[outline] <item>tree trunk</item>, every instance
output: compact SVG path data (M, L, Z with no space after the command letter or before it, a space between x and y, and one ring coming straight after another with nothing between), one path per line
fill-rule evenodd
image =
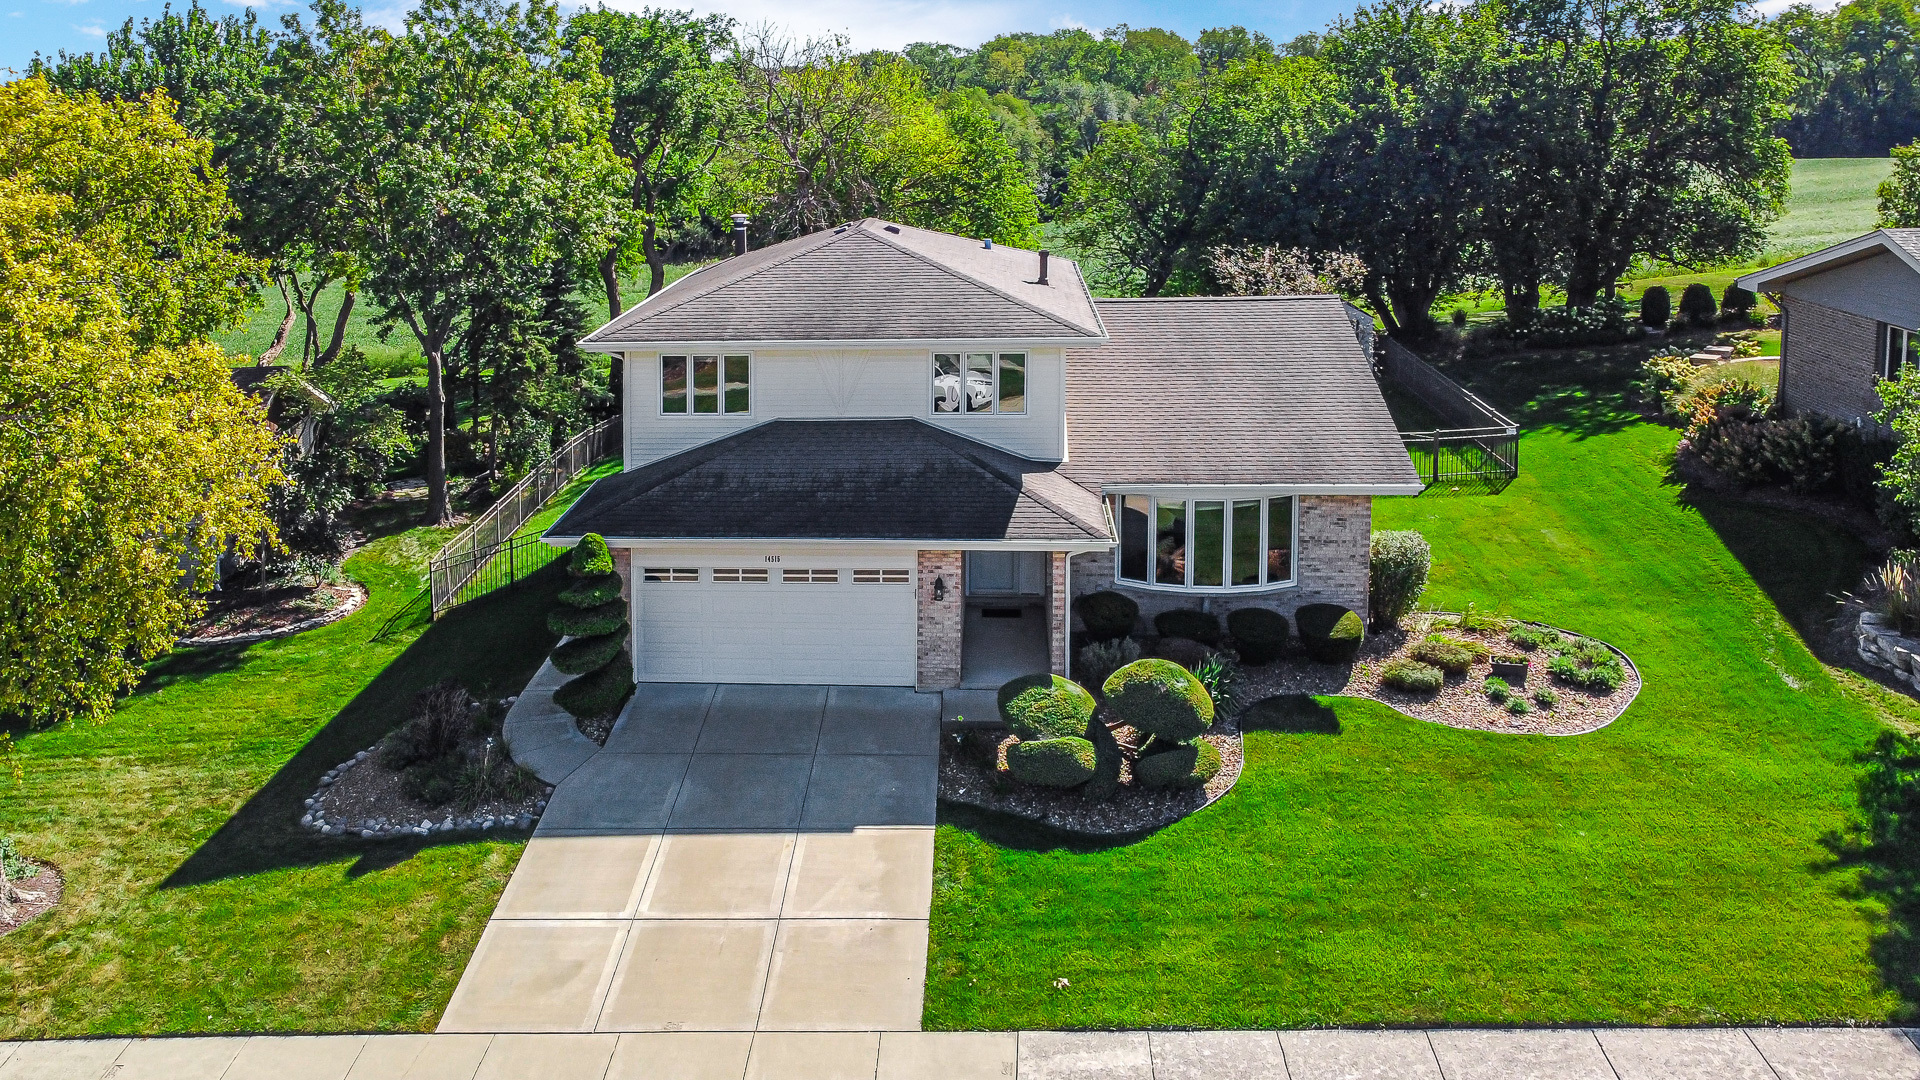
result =
M276 274L275 280L281 292L286 312L268 349L259 356L257 365L266 366L274 363L285 348L295 317L295 306L289 294L285 276Z
M1566 289L1568 307L1588 307L1594 304L1601 290L1603 273L1596 255L1590 252L1574 251Z
M302 367L307 367L317 352L317 332L315 322L314 310L319 294L330 280L323 276L316 276L310 290L303 291L296 276L294 280L294 294L304 316Z
M649 296L658 292L665 286L665 274L664 253L660 250L657 240L655 220L650 215L644 226L642 238L643 253L649 269Z
M437 343L426 350L427 370L427 445L426 461L428 502L425 524L431 526L446 525L450 520L446 460L446 401L444 379L444 347Z
M599 260L599 267L607 299L609 311L609 321L616 319L622 314L623 308L617 264L619 247L615 244Z
M317 369L335 358L340 352L346 327L356 299L356 291L349 289L344 292L342 304L337 314L330 342L324 351L315 359L313 367Z
M1525 282L1503 281L1504 306L1510 320L1517 314L1528 315L1538 311L1541 301L1540 285L1538 280Z

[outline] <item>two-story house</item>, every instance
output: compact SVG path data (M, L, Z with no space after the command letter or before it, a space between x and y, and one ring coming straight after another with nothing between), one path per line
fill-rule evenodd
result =
M1332 296L1094 300L1073 261L869 218L730 258L681 279L584 339L624 365L625 471L597 482L546 534L560 545L593 531L605 536L629 585L636 680L911 685L926 690L995 685L1019 673L1069 670L1074 597L1113 588L1137 598L1145 618L1172 607L1293 609L1318 600L1366 610L1370 498L1421 490L1342 301Z

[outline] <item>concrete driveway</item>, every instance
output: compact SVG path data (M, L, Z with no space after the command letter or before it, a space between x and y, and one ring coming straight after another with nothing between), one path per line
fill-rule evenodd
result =
M441 1021L444 1032L844 1031L918 1030L920 1020L930 899L940 698L895 688L642 684L603 748L565 772Z

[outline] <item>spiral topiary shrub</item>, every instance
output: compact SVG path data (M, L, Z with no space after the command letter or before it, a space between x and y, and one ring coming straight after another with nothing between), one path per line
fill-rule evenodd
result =
M617 574L610 573L603 576L581 579L557 597L567 606L584 609L601 606L620 599L621 583Z
M623 630L590 636L572 638L554 649L550 659L557 671L570 675L583 675L606 667L624 647L626 635Z
M611 662L599 669L570 680L555 690L553 696L554 703L578 718L593 718L607 716L617 711L634 689L631 658L623 649Z
M1170 661L1158 659L1142 659L1127 665L1110 676L1102 688L1108 706L1120 720L1141 733L1176 742L1183 742L1197 737L1211 726L1214 720L1214 706L1204 684L1188 670Z
M1218 646L1222 635L1220 619L1214 614L1193 609L1177 609L1160 613L1154 617L1155 630L1162 636L1185 639L1211 646Z
M1006 750L1008 772L1019 782L1053 788L1071 788L1081 785L1094 777L1096 770L1096 753L1092 743L1079 736L1016 742Z
M1263 608L1241 608L1230 613L1227 618L1227 628L1242 662L1249 665L1262 665L1277 659L1283 651L1289 635L1289 625L1285 617L1277 612Z
M1311 659L1321 663L1348 664L1354 661L1364 640L1365 627L1359 616L1349 609L1337 604L1316 603L1302 606L1295 612L1295 623L1303 646Z
M1018 678L1003 685L997 695L999 712L1011 731L1023 740L1046 740L1083 735L1087 730L1096 706L1093 696L1078 684L1062 676L1040 674Z
M611 554L602 536L589 532L577 543L570 556L568 568L569 575L576 580L590 579L611 575L618 579Z
M548 628L566 639L551 654L550 660L559 672L577 676L553 691L553 702L579 719L592 719L616 713L633 690L631 655L624 649L628 634L628 605L620 598L621 584L603 537L587 533L572 550L567 570L574 583L559 595L560 604L548 615Z
M548 616L547 624L550 631L564 637L577 637L594 636L617 632L624 633L627 627L627 604L617 599L611 602L588 608L577 608L563 605L554 609Z
M1081 597L1074 603L1090 639L1097 642L1112 640L1128 636L1133 632L1138 619L1139 611L1137 603L1124 595L1113 591L1100 591Z

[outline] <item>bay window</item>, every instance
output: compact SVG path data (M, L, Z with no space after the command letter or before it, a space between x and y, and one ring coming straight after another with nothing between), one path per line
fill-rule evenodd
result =
M1124 493L1108 497L1119 537L1115 571L1116 580L1155 587L1218 591L1291 585L1295 575L1295 497L1289 496L1247 499L1189 499Z

